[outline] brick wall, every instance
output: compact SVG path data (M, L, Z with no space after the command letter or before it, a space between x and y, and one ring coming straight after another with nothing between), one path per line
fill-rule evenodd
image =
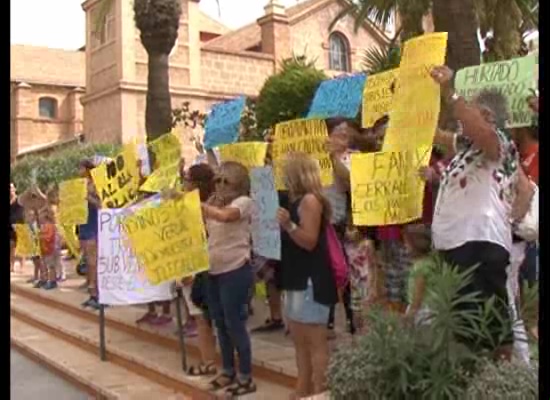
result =
M274 64L273 57L267 55L248 52L231 53L220 50L203 49L201 53L201 72L202 88L209 91L231 94L257 95L266 79L274 72Z

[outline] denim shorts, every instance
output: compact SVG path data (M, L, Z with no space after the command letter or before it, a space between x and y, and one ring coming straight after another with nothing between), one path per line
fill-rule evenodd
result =
M313 295L313 286L311 281L309 279L307 289L303 291L285 291L285 314L288 319L294 321L307 324L327 324L331 307L315 302Z

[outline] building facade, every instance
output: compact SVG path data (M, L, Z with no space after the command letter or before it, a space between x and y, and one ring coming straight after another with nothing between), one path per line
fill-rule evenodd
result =
M266 79L278 69L280 61L295 54L314 59L317 67L326 71L329 76L360 70L363 50L375 46L380 46L388 42L386 34L367 22L355 33L353 18L347 17L338 22L333 29L329 30L330 23L346 6L346 0L305 0L292 7L286 8L273 0L266 6L264 15L253 23L232 31L199 11L199 0L182 0L182 10L178 39L170 57L170 82L173 106L177 107L184 101L190 102L192 108L205 111L214 103L240 95L256 96ZM73 64L85 77L77 88L85 87L85 92L77 92L82 106L82 130L87 141L98 142L123 143L136 140L141 143L145 137L145 104L147 85L147 56L134 23L132 3L127 0L115 0L111 10L101 22L105 25L100 34L95 32L100 0L86 0L82 6L86 14L86 51L77 53L84 59ZM24 149L29 140L20 137L26 133L14 129L19 138L18 150ZM181 132L183 144L189 143L186 132ZM186 146L185 153L192 152L192 146Z

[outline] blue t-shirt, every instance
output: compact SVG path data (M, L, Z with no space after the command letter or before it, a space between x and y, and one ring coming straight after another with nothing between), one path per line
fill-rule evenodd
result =
M79 230L78 234L80 240L89 240L96 239L97 235L98 225L98 208L93 205L92 203L88 202L88 218L87 223L79 226Z

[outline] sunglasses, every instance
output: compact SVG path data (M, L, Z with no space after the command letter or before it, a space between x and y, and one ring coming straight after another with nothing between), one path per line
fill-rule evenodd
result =
M217 177L214 179L214 183L217 184L229 185L230 183L228 179L224 177Z

